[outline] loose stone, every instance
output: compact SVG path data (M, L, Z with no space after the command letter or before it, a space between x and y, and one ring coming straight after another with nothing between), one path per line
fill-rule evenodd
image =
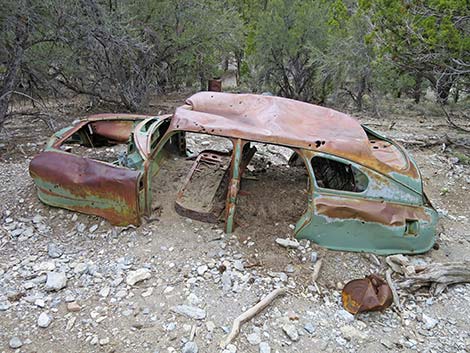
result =
M142 268L135 271L132 271L127 275L126 282L128 285L133 286L137 283L145 280L150 278L151 276L150 270L149 270L145 268Z
M52 318L46 313L45 312L41 313L38 319L37 323L40 328L47 328L50 324L52 322Z

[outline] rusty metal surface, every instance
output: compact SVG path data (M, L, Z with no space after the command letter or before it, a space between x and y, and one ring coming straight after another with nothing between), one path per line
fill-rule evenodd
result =
M317 214L337 219L356 219L369 222L379 223L388 226L403 226L407 220L423 220L430 221L430 216L425 211L423 207L417 206L405 205L375 200L354 198L334 197L321 196L314 199Z
M33 159L30 168L30 173L38 187L39 198L47 204L102 216L114 224L140 224L140 217L151 213L151 181L160 168L162 159L167 157L166 142L177 143L179 152L185 152L184 132L201 133L229 138L233 144L230 164L221 180L204 196L225 198L225 230L228 234L234 229L237 198L243 172L256 150L249 142L261 142L291 147L302 159L309 175L308 206L294 230L296 237L309 239L322 246L337 250L368 251L384 254L401 252L412 253L427 251L434 243L437 214L423 194L421 179L415 163L400 146L363 126L353 117L330 109L288 99L248 94L234 94L211 92L201 92L189 98L186 105L178 108L173 116L151 116L127 114L103 114L92 116L58 132L52 137L43 153ZM321 188L317 185L311 162L315 156L332 159L355 168L361 172L364 190L353 192ZM93 136L100 145L130 142L125 162L120 159L116 164L126 168L73 155L62 151L62 144L78 131L81 140L90 147L94 146ZM218 202L215 208L198 208L184 202L187 186L193 179L201 162L202 156L195 164L176 200L175 207L180 214L204 221L216 221L224 206L224 202Z
M152 152L152 139L156 130L157 130L162 122L163 121L170 118L172 116L168 114L148 118L142 121L137 124L134 130L134 141L139 149L142 153L144 158L149 158ZM146 130L145 127L149 124L151 125Z
M51 151L45 151L36 156L30 164L30 175L36 182L41 200L49 204L85 213L99 215L109 220L111 224L120 225L132 224L139 225L140 221L138 198L138 184L141 172L119 167L67 153Z
M386 309L392 304L393 300L392 291L386 282L379 275L372 274L363 279L352 280L345 285L342 291L342 301L345 309L352 314L355 314L368 311L378 311Z
M380 147L384 149L389 148L386 153L375 149L377 142L371 143L366 132L356 119L346 114L331 109L289 99L278 97L249 94L238 94L211 92L200 92L187 99L187 105L176 109L170 129L197 132L293 147L323 152L356 161L368 167L387 174L395 172L413 178L419 178L418 171L406 154L400 148Z
M129 121L133 122L146 119L151 116L132 114L95 114L97 115L92 115L84 119L77 122L69 129L63 134L59 136L55 135L53 137L54 141L51 145L52 148L60 148L61 144L69 138L84 126L88 124L94 124L101 123L96 126L103 124L107 125L107 130L106 134L108 134L122 139L125 138L125 129L122 124L123 121ZM100 126L101 131L104 130Z
M175 209L179 214L187 217L205 222L212 223L217 223L223 210L226 197L229 172L230 158L230 154L216 151L206 150L200 153L187 176L185 181L177 196L175 203ZM194 179L205 179L203 182L214 181L216 185L207 185L211 189L204 188L197 190L201 199L203 204L195 205L194 200L191 200L192 196L187 194L192 181L194 184Z
M97 134L110 140L119 143L126 143L130 136L134 126L134 121L130 120L121 120L123 121L115 120L104 120L100 121L95 121L90 123L90 126L94 134Z
M208 91L221 92L222 90L222 80L220 79L211 79L209 80L208 81Z

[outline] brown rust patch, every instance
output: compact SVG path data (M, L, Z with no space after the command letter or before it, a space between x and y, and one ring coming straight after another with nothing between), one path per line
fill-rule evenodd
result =
M78 210L85 213L96 214L102 216L115 224L128 223L139 224L138 181L142 172L113 166L109 164L77 156L72 154L49 151L39 153L30 163L30 174L44 193L58 197L64 200L64 204L55 206ZM73 200L88 200L92 206L77 206ZM92 207L94 198L97 204L103 205L108 203L110 207ZM46 189L43 185L51 186Z
M337 219L356 219L367 222L380 223L387 226L404 226L407 220L423 220L430 221L430 216L425 211L423 207L399 204L383 201L337 197L332 197L320 196L315 199L315 211L317 214Z
M94 124L100 123L105 123L115 124L121 122L128 122L132 124L136 121L143 120L152 116L141 115L123 114L96 114L88 117L82 120L77 123L70 129L61 136L60 135L57 139L54 135L51 139L54 141L52 147L55 148L59 148L66 140L83 127L89 123ZM124 132L122 131L121 132L111 133L117 137L124 138ZM122 126L117 130L122 130L124 126ZM99 129L103 132L104 128ZM126 139L124 142L128 140Z
M94 133L113 141L120 143L126 143L130 136L134 125L134 121L130 120L105 120L101 121L97 121L90 123L91 128Z
M178 193L175 203L175 208L178 213L184 216L205 222L214 223L218 222L225 205L226 196L229 177L230 154L211 150L205 150L199 154L185 180L182 187Z
M284 98L264 96L249 94L235 94L212 92L201 92L194 95L187 100L187 105L177 108L170 127L169 131L189 131L275 144L327 153L355 161L365 166L386 174L396 172L415 179L419 179L419 173L406 154L395 156L402 161L394 161L388 156L389 163L385 163L374 156L367 134L356 119L348 115L334 110ZM406 166L400 169L399 165Z
M393 298L391 290L387 283L378 275L372 274L363 279L352 280L346 284L342 291L342 300L344 308L349 312L353 314L368 311L377 311L386 309L392 304Z

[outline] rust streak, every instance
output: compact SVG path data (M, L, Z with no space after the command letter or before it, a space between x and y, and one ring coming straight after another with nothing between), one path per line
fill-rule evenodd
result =
M354 199L327 197L320 197L315 199L315 208L317 213L331 218L342 219L358 219L367 222L371 222L380 223L389 226L403 226L407 220L425 220L430 221L430 217L425 211L423 207L397 204L373 200L359 199Z

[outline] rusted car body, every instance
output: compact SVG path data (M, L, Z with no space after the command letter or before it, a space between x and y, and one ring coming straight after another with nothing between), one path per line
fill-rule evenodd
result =
M194 166L177 196L175 206L180 214L203 221L214 222L223 217L225 223L225 232L233 232L237 199L244 170L257 150L251 143L276 144L293 150L292 163L304 163L309 180L307 208L297 223L294 231L297 238L305 238L331 249L355 251L367 251L380 254L425 252L431 248L435 240L437 214L423 192L422 180L416 164L401 146L364 126L351 116L326 108L284 98L247 94L236 94L213 92L200 92L191 97L170 116L153 117L122 115L106 115L94 116L55 134L49 142L46 149L31 162L30 173L38 187L40 199L45 203L86 213L99 215L118 225L132 224L139 225L142 217L151 215L151 180L159 171L164 160L173 153L186 154L185 133L198 133L229 138L233 146L229 154L216 151L203 151L196 160ZM61 149L62 142L75 136L82 143L126 141L128 146L125 162L107 163L76 156ZM209 175L218 175L218 181L206 196L209 200L203 209L188 204L184 196L195 191L189 186L193 180ZM209 174L200 172L205 168L209 170Z

